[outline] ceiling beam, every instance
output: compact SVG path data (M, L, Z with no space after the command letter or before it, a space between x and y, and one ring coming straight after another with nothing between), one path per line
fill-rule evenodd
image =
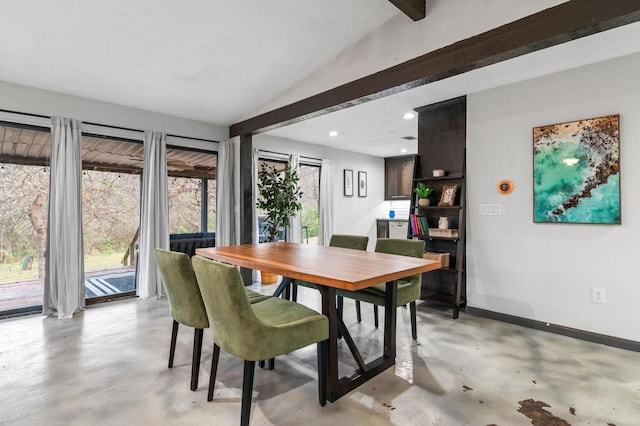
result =
M405 14L414 21L418 21L426 17L426 0L388 0L393 4Z
M395 66L232 125L229 130L231 137L244 134L254 134L281 127L397 93L503 61L613 28L640 21L640 0L618 0L614 2L601 0L572 0L567 2L423 55Z

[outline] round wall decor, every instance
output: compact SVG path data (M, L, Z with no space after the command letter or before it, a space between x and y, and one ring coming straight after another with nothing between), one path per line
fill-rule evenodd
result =
M503 180L498 183L497 188L498 192L503 195L506 195L511 193L514 189L514 185L512 181L508 180Z

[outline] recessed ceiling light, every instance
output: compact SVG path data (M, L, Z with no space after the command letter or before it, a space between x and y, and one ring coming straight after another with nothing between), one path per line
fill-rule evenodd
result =
M329 134L330 137L334 137L338 136L338 132L334 130L332 131L330 131Z
M407 149L405 148L403 148L399 151L402 153L406 153L407 151Z
M414 119L416 115L415 114L414 112L406 112L403 116L403 117L405 120L409 120Z

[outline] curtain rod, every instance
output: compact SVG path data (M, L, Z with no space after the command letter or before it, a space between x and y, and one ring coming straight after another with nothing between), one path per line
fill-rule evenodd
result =
M118 130L123 130L128 131L139 132L144 133L144 130L130 128L119 126L110 125L91 122L83 122L84 124L110 128ZM43 115L3 109L0 109L0 113L1 112L11 113L25 116L32 117L48 119L50 120L52 116ZM206 142L213 142L218 143L219 141L207 139L185 136L176 135L170 134L166 134L166 136L175 137Z

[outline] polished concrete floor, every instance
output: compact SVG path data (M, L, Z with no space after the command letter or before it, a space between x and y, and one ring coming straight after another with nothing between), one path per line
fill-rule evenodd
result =
M462 314L458 320L451 320L449 312L418 304L418 342L411 341L408 310L399 309L397 334L398 348L397 365L335 402L320 408L317 396L316 347L312 346L277 359L275 371L256 369L251 419L252 425L567 425L640 425L640 354ZM171 323L167 300L128 300L92 306L70 321L31 316L0 321L0 425L230 425L239 424L242 375L242 362L222 352L214 401L206 402L212 341L206 333L199 387L195 393L189 390L192 330L181 328L174 369L167 368ZM363 323L357 324L352 301L345 301L345 320L362 352L376 357L380 349L381 331L374 329L370 305L363 305ZM319 309L319 296L313 290L302 288L299 301ZM349 353L343 341L341 372L349 372ZM254 287L267 294L273 286Z

